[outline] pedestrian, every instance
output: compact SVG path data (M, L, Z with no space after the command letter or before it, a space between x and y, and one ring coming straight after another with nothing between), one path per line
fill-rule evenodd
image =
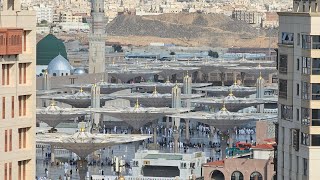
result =
M48 177L48 169L46 167L45 170L46 177Z

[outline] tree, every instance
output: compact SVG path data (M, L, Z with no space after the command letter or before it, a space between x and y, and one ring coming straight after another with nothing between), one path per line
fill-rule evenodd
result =
M215 58L219 58L219 56L218 52L217 52L210 50L208 52L208 56Z
M170 55L175 55L175 52L172 51L171 53L170 51Z
M112 45L112 46L115 52L123 52L122 46L117 44L116 44Z

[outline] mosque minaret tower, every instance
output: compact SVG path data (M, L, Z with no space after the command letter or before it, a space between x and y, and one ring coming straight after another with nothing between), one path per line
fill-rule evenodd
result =
M101 73L105 72L105 51L106 29L106 19L104 11L104 0L91 0L91 16L88 20L88 21L90 25L90 33L88 38L89 40L89 73Z

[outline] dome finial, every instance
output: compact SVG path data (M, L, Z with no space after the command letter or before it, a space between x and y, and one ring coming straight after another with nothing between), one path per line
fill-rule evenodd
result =
M234 96L233 93L232 88L230 88L229 92L229 96Z
M81 85L79 93L80 91L82 94L83 90L82 85Z
M237 76L235 76L234 81L234 85L237 85Z
M259 77L258 79L261 79L259 80L263 79L262 76L262 74L260 70Z
M54 98L52 98L51 101L50 106L56 106L56 104L54 100Z
M221 111L225 111L223 112L227 111L224 99L223 102L223 106L221 110Z
M158 94L156 87L157 86L154 86L154 90L152 94L154 95Z

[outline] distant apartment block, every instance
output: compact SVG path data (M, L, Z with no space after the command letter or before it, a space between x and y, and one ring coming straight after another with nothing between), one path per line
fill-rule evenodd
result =
M243 10L233 10L232 15L232 17L233 19L243 21L249 24L253 24L254 25L259 26L261 25L262 17L262 13L258 12Z

